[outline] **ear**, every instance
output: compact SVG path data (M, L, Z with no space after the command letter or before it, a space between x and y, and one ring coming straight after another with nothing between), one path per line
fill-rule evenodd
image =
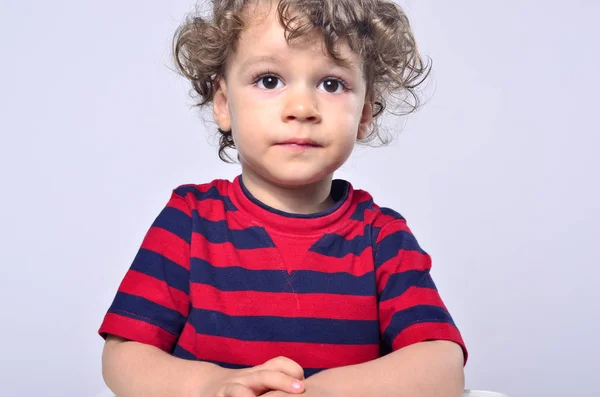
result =
M223 77L219 77L215 83L216 89L214 94L213 103L213 116L214 120L220 129L226 131L231 131L231 120L228 103L227 91L227 87L225 79Z
M374 99L372 95L368 95L365 99L365 102L362 110L361 117L358 128L357 139L360 140L365 138L369 135L372 126L373 118Z

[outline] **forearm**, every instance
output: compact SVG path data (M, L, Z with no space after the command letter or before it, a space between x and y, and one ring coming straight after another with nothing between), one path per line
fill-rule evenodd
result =
M415 344L372 361L357 365L330 369L315 375L307 380L307 390L310 390L310 384L316 382L320 387L329 388L335 391L334 395L349 397L369 397L373 396L384 397L460 397L464 388L463 355L462 350L459 346L451 342L441 341L434 341Z
M110 335L105 345L102 358L103 377L109 388L119 397L162 397L166 396L175 397L187 397L192 389L200 390L204 380L214 376L220 376L222 371L227 371L217 366L206 362L184 360L174 357L155 347L121 339Z

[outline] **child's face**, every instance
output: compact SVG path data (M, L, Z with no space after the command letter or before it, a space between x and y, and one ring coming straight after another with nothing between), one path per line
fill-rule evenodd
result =
M340 66L325 54L322 37L314 36L287 44L282 27L276 18L276 2L270 8L262 1L257 7L263 14L271 10L266 18L254 18L240 36L236 51L228 59L225 75L215 96L214 105L215 120L221 129L232 130L234 140L244 172L251 172L277 185L298 186L314 183L329 177L347 160L357 139L368 134L372 119L372 103L365 101L366 86L362 71L362 59L344 43L340 43L339 54L349 61L347 66Z

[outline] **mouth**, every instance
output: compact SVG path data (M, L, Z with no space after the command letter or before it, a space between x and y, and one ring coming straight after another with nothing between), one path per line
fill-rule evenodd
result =
M314 141L310 139L302 139L298 138L296 139L291 139L281 142L277 143L277 147L278 146L286 147L294 149L304 149L319 148L323 146Z

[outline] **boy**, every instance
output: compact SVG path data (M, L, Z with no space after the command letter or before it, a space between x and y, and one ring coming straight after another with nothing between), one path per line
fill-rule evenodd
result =
M199 105L210 104L221 135L220 158L227 159L226 149L236 148L243 173L232 182L223 180L177 188L149 231L98 332L107 339L103 355L103 373L108 386L121 397L136 396L254 397L260 396L283 397L300 393L308 397L427 396L460 396L463 386L464 344L429 275L430 259L417 243L401 215L392 210L378 207L366 192L354 189L347 181L333 180L333 174L348 158L356 141L378 136L374 118L382 111L385 94L412 93L424 71L406 17L396 5L385 0L253 0L215 0L212 22L197 16L179 29L175 42L176 61L199 95Z

